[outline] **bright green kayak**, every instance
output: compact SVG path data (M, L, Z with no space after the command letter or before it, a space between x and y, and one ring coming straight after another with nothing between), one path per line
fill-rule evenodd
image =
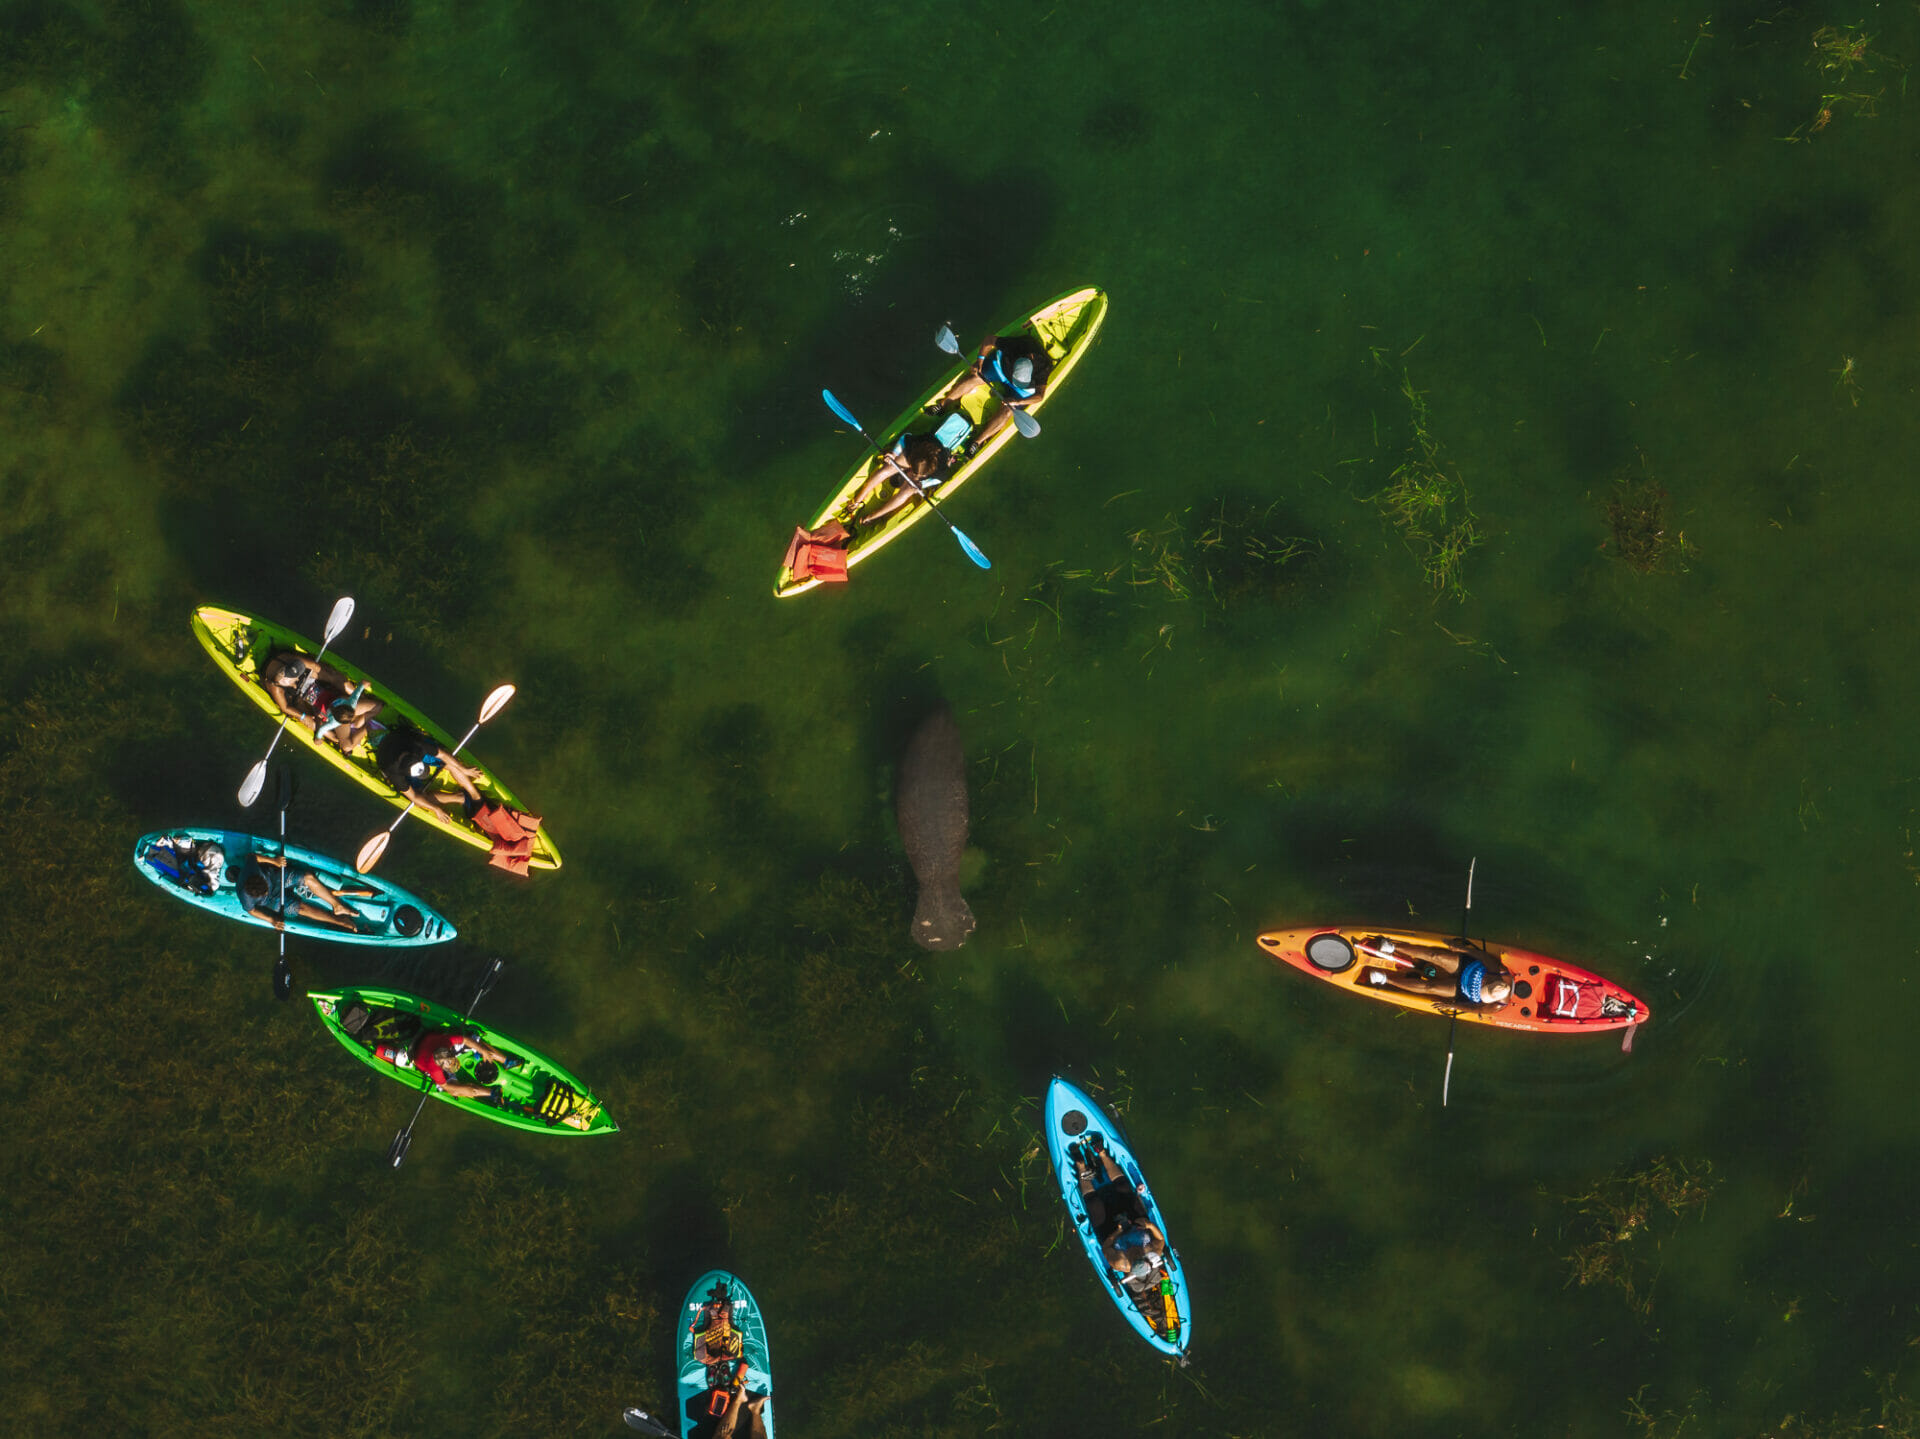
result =
M598 1101L580 1082L553 1060L480 1022L431 1001L397 991L361 985L347 990L308 993L329 1032L360 1060L383 1075L417 1091L429 1091L442 1102L514 1127L549 1134L599 1134L616 1132L617 1126ZM500 1092L500 1104L442 1093L415 1068L399 1066L375 1055L373 1045L403 1049L425 1030L450 1030L471 1035L519 1060L518 1064L489 1076L473 1073L474 1057L462 1055L460 1077L467 1082L492 1084Z

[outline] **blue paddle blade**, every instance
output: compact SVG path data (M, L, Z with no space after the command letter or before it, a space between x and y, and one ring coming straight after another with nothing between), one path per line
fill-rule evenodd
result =
M991 569L991 565L988 559L963 531L950 525L952 532L969 559L983 570Z
M1014 409L1012 413L1015 427L1023 437L1030 439L1035 438L1041 433L1041 426L1039 421L1024 410Z
M944 325L936 332L935 343L938 348L951 355L959 355L961 351L956 337L950 326Z
M862 428L854 417L836 398L830 390L822 389L822 397L827 406L842 420L857 432Z

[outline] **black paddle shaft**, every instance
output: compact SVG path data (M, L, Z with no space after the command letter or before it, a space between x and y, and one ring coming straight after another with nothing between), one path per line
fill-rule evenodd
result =
M399 1169L410 1146L412 1132L434 1088L431 1080L427 1080L414 1114L390 1147L388 1155L392 1168ZM504 966L504 960L495 958L481 982L463 1018L469 1019L479 1003L490 990Z

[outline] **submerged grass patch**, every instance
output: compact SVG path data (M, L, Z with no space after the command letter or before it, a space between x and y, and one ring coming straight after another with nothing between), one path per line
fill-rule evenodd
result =
M1570 1267L1569 1285L1605 1284L1620 1287L1630 1308L1643 1317L1650 1315L1658 1272L1646 1250L1658 1251L1664 1241L1652 1234L1660 1209L1676 1219L1703 1208L1718 1183L1709 1160L1690 1161L1662 1156L1640 1171L1611 1176L1590 1190L1565 1200L1582 1217L1581 1231L1589 1236L1566 1257ZM1645 1233L1646 1242L1634 1243Z
M1606 551L1641 573L1686 572L1699 551L1683 531L1670 526L1667 515L1668 491L1649 474L1643 454L1635 465L1625 468L1617 474L1605 507L1610 533Z
M1408 372L1403 371L1401 389L1409 404L1412 439L1401 462L1390 475L1388 484L1369 499L1395 525L1420 563L1423 575L1439 596L1463 602L1470 596L1463 577L1466 556L1484 543L1465 480L1445 456L1440 442L1432 435L1425 393L1415 388Z
M1127 533L1128 553L1104 571L1074 570L1059 572L1060 579L1087 581L1099 592L1159 591L1178 602L1198 601L1224 613L1247 603L1280 600L1323 548L1318 541L1293 533L1278 504L1221 498L1205 509L1189 508Z

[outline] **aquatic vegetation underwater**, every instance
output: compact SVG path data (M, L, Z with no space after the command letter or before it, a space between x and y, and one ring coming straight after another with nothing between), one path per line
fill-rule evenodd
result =
M1463 575L1467 554L1486 543L1473 510L1467 484L1431 432L1431 415L1424 392L1415 388L1408 373L1403 370L1401 390L1408 402L1411 439L1403 458L1390 475L1387 485L1369 499L1395 525L1420 563L1425 578L1439 596L1463 603L1469 594Z
M1804 140L1826 129L1838 115L1850 113L1863 119L1878 115L1878 104L1885 94L1885 86L1871 91L1847 88L1855 82L1855 73L1870 77L1882 66L1890 64L1903 71L1906 67L1873 50L1874 37L1857 24L1822 26L1813 33L1811 42L1814 53L1809 62L1819 71L1823 87L1813 119L1784 138L1790 141Z
M1653 1230L1661 1209L1676 1221L1705 1206L1717 1183L1709 1160L1692 1161L1662 1156L1640 1171L1613 1175L1592 1189L1564 1199L1584 1221L1578 1230L1590 1236L1567 1256L1570 1267L1569 1285L1603 1284L1620 1287L1630 1308L1643 1317L1651 1313L1659 1268L1655 1257L1676 1231L1673 1225L1662 1224L1659 1236Z
M1610 533L1608 552L1641 573L1686 573L1699 550L1688 538L1685 530L1670 528L1667 516L1668 492L1648 471L1644 454L1639 456L1636 464L1622 469L1615 477L1605 507Z
M1208 505L1167 514L1157 523L1127 532L1127 554L1103 570L1051 566L1048 579L1086 585L1096 593L1159 592L1177 602L1198 601L1222 615L1252 602L1282 600L1295 590L1324 547L1317 541L1294 533L1278 501L1261 503L1238 497L1220 497Z

